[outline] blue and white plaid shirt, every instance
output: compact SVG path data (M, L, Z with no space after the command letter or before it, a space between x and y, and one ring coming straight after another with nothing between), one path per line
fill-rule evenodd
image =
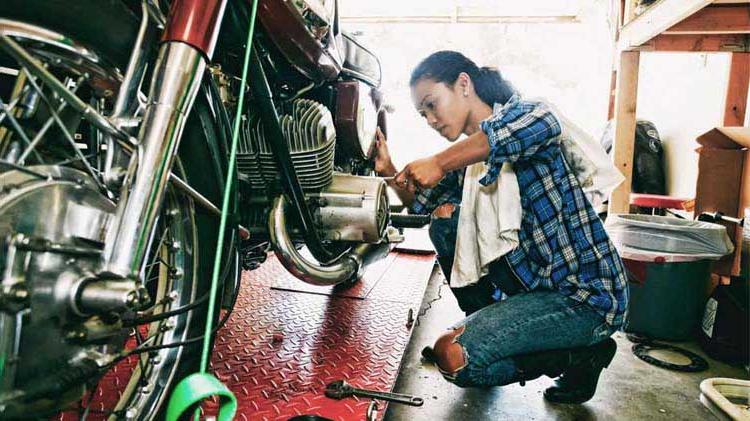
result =
M485 186L496 181L504 161L513 163L520 190L523 215L518 247L506 255L509 265L528 290L553 289L578 302L587 303L603 316L610 326L617 328L623 325L628 298L628 294L624 267L599 218L586 198L575 176L570 170L562 154L559 137L561 130L560 122L544 103L522 100L516 95L503 106L496 106L491 117L481 123L481 130L489 137L490 151L487 161L490 170L480 181ZM416 213L428 213L444 202L460 203L464 170L448 174L435 188L419 191L411 210Z

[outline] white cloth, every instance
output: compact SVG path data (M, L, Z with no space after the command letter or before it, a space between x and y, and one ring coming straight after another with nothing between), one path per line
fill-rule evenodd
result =
M464 180L461 209L458 224L454 258L450 283L453 288L464 287L475 283L489 272L489 264L517 247L522 215L519 187L515 173L510 163L504 163L500 175L494 184L483 186L478 181L487 173L487 164L480 162L467 167ZM593 206L598 206L624 179L602 147L593 137L570 121L546 101L537 99L546 103L561 123L560 143L562 152L567 162ZM498 113L502 106L496 103L493 112Z
M562 152L571 170L578 180L586 196L595 208L607 200L611 193L625 178L613 163L610 157L598 141L592 136L569 120L553 106L547 102L546 103L561 123L561 129L560 139Z
M495 182L487 186L480 185L479 180L487 173L487 164L480 162L467 167L464 179L462 201L458 224L454 258L450 281L451 287L458 288L475 283L489 271L489 264L518 246L518 234L521 224L521 207L519 189L515 173L510 163L504 163L499 176Z

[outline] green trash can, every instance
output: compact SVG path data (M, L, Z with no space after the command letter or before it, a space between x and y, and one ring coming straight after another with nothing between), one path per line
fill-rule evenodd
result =
M630 300L624 328L626 332L637 333L664 340L685 340L691 338L700 324L709 295L711 262L733 251L733 246L726 232L726 228L718 224L667 217L646 215L614 215L607 217L606 229L619 252L627 271Z
M711 260L681 256L676 260L671 256L667 257L654 253L634 252L621 252L628 275L628 286L630 297L624 331L636 333L659 339L679 341L689 339L700 325L707 300L710 286L710 278ZM672 257L671 262L665 259Z

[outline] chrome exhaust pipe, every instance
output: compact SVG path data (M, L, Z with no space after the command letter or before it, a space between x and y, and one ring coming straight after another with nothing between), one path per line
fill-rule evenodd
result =
M390 244L384 241L377 244L362 243L354 247L330 264L324 265L317 262L311 262L299 253L295 247L287 231L287 222L285 212L286 198L282 195L275 199L269 218L269 230L271 242L276 255L284 267L297 278L309 284L320 286L333 286L353 279L362 275L366 266L384 257L390 250Z

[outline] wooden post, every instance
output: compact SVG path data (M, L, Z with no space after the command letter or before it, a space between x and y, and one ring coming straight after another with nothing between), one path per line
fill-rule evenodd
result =
M615 100L616 96L617 76L617 70L613 69L611 73L611 78L609 95L608 108L607 119L608 121L614 118L615 112Z
M629 199L631 187L636 119L636 111L639 65L639 51L622 51L620 55L620 60L617 73L616 95L615 99L613 157L614 163L625 177L623 183L611 194L609 202L609 214L629 212Z
M726 96L723 126L743 126L745 121L746 110L748 99L748 89L750 85L750 53L732 53L731 63Z

